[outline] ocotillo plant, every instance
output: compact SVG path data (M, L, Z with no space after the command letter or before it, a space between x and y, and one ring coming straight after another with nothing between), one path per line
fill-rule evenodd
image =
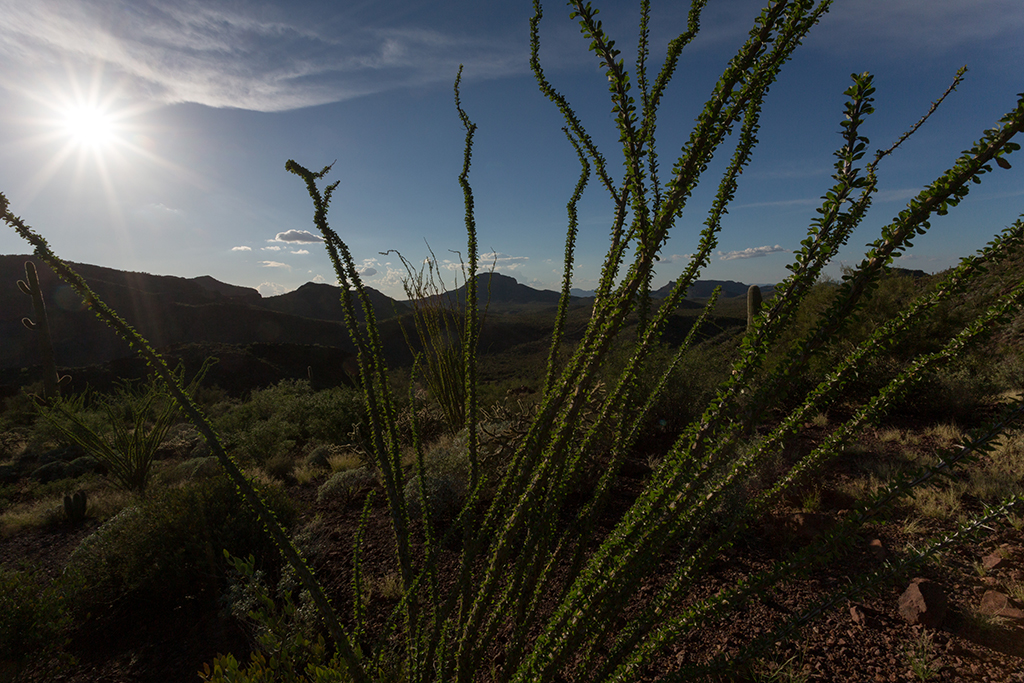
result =
M57 372L44 297L39 282L35 264L31 261L26 261L25 265L26 279L17 281L18 286L21 291L32 298L35 321L27 317L22 318L22 322L25 327L38 333L41 362L43 370L44 394L44 399L49 402L59 394L60 386L70 380L69 376L60 377Z
M862 262L845 275L828 310L768 368L767 359L828 263L867 217L882 165L907 136L865 161L874 89L870 74L854 74L842 120L833 181L782 283L744 336L733 368L704 413L680 435L627 511L613 514L609 501L618 474L679 358L669 364L654 391L640 396L636 379L686 292L709 262L742 173L751 157L767 92L790 55L830 6L829 0L773 0L760 14L708 98L667 179L662 179L656 144L659 107L684 50L697 35L705 2L693 1L685 29L669 43L660 72L649 73L650 3L641 0L639 49L632 76L590 3L575 0L572 13L608 81L625 171L619 180L568 101L547 78L540 64L540 2L531 21L531 65L541 90L562 112L570 142L580 156L582 172L569 206L562 302L567 301L576 237L575 204L592 173L611 198L610 241L588 326L570 358L551 352L545 390L530 424L504 469L489 482L477 462L476 345L464 340L466 457L471 469L470 493L453 526L438 539L425 515L414 516L405 502L404 488L413 476L425 477L421 443L416 474L405 467L394 395L371 302L348 245L329 225L328 210L336 185L320 186L331 167L312 172L292 160L285 167L303 180L313 202L314 219L340 282L345 320L358 353L370 431L367 455L381 480L403 597L388 618L370 623L360 606L345 624L298 552L220 442L217 433L158 355L120 319L0 200L5 220L121 334L135 342L209 443L247 503L254 506L313 600L333 641L333 662L314 652L255 657L248 666L221 660L209 680L253 681L277 679L273 667L309 661L303 680L516 681L632 681L661 664L665 646L728 615L800 571L843 555L857 528L914 487L971 459L1024 412L1021 403L931 467L899 476L822 538L737 584L716 588L706 581L712 562L782 495L835 458L852 435L879 417L927 371L956 358L965 346L1021 310L1024 281L995 297L938 351L919 356L875 395L850 409L847 421L833 423L819 446L780 472L771 466L813 415L828 409L858 372L937 306L963 293L986 267L1023 248L1024 222L1017 221L851 351L810 390L797 381L815 358L842 334L885 270L936 217L958 205L970 188L1019 147L1013 140L1024 128L1024 98L878 231ZM679 220L729 140L735 141L689 264L662 305L654 309L647 295L657 262ZM781 619L738 653L700 653L664 674L673 681L727 673L788 635L826 608L897 571L889 566ZM475 126L461 106L456 79L456 110L467 132L460 184L465 196L468 270L466 340L476 340L477 235L469 173ZM980 514L958 531L906 553L902 566L912 567L1023 502L1018 496ZM622 373L599 392L600 370L639 303L642 323ZM552 339L560 342L565 318L560 313ZM600 456L601 472L589 477L595 453Z
M402 324L403 334L410 349L424 365L424 375L430 392L439 405L449 431L456 434L465 424L465 400L467 387L463 348L466 341L468 316L466 300L458 301L457 286L450 291L446 288L438 259L429 247L430 257L418 270L400 253L393 250L385 254L396 253L406 270L406 276L402 281L407 298L413 310L412 317L416 340ZM469 283L460 257L459 269L464 289L468 289Z

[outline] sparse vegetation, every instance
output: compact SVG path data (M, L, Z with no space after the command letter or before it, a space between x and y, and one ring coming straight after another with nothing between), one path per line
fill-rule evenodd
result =
M816 617L985 530L1021 503L1021 489L994 485L990 475L1018 469L1017 446L993 447L1024 411L1019 400L995 405L1011 373L978 373L994 329L1019 317L1024 288L1018 273L1008 285L975 287L1021 254L1024 225L1020 220L955 268L921 283L885 273L891 262L997 164L1004 169L1024 124L1024 99L907 205L838 284L823 282L821 272L864 219L877 188L879 168L904 138L865 161L874 88L869 74L855 74L847 95L833 181L785 279L737 331L706 334L719 304L715 294L676 344L663 341L675 311L715 249L724 215L756 142L763 99L789 55L829 4L777 2L765 8L709 99L666 182L660 177L655 136L661 98L683 49L696 33L703 4L694 4L686 31L670 44L661 73L648 74L649 3L643 0L637 70L631 77L589 3L573 2L573 14L606 73L625 164L622 180L613 180L603 154L539 65L541 4L531 22L531 63L541 90L565 115L567 140L580 156L581 175L569 204L564 283L544 366L522 386L540 388L530 405L484 404L478 391L478 255L470 167L475 126L461 105L457 78L455 109L467 133L461 184L466 202L467 277L457 387L432 399L462 405L435 422L417 392L415 371L405 375L390 370L373 306L348 247L326 218L335 185L322 186L330 167L313 172L290 160L286 168L303 180L314 205L314 221L337 272L348 331L361 361L361 389L313 390L309 382L288 380L206 413L167 363L0 199L3 217L109 326L140 350L159 382L143 395L105 406L102 424L80 403L50 422L105 463L130 497L124 508L84 538L67 559L58 610L70 615L147 609L164 615L197 603L210 611L226 591L248 606L259 637L247 663L225 654L203 673L210 681L552 681L559 680L630 681L653 670L679 681L741 674ZM752 610L803 576L858 559L859 532L902 507L938 526L938 534L886 564L839 580L772 613L730 648L685 647L686 641ZM592 176L612 199L611 238L598 293L577 340L567 341L578 202ZM649 298L653 271L676 219L731 133L736 141L690 264L660 306ZM71 488L64 460L24 459L46 470L31 484L4 495L31 518L56 509ZM719 575L717 564L744 547L765 545L758 535L793 496L805 511L769 560ZM921 458L922 430L880 424L895 409L901 416L977 425L962 442ZM327 540L292 534L300 461L307 452L298 498L308 501L322 471L315 504L348 522L344 529L319 521ZM177 409L191 422L210 455L169 448L175 463L156 469L156 455ZM844 467L855 502L827 521L825 491L815 480ZM26 597L15 576L16 618L35 625L49 606ZM800 680L805 667L790 659L761 673L769 680ZM336 535L345 551L317 554ZM921 643L908 664L931 662ZM447 423L448 435L438 438L427 422ZM54 436L41 428L32 439L40 447ZM213 461L223 473L198 476Z
M921 630L916 637L907 643L905 651L906 660L914 676L921 681L927 681L933 678L938 674L940 669L936 662L935 647L931 635L925 630Z

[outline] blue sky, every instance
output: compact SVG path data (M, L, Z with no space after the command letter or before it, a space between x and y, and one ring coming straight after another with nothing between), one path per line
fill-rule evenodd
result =
M528 66L529 1L398 1L0 0L0 187L17 213L46 236L58 254L69 260L160 274L213 277L275 295L312 281L334 281L330 263L310 232L312 208L301 182L283 169L290 157L311 169L337 161L330 179L342 181L332 204L331 224L348 242L370 286L400 296L400 262L379 253L395 248L414 261L427 256L427 243L441 259L458 260L449 250L465 250L462 196L458 183L464 134L453 105L452 86L459 64L464 64L463 106L478 126L472 173L481 250L498 270L534 287L558 289L568 200L579 172L574 153L561 133L562 117L537 89ZM1013 105L1024 84L1024 5L1018 0L841 0L792 59L768 98L754 162L743 175L713 262L702 277L766 283L779 280L829 184L844 98L853 71L876 74L876 111L863 131L876 147L887 147L939 97L962 64L969 68L966 81L923 129L881 168L881 191L866 222L831 268L855 262L880 228ZM662 167L669 168L723 66L744 38L760 5L746 0L708 3L701 36L686 52L659 118ZM1024 155L1016 154L1010 172L997 169L898 263L932 272L946 268L1024 213ZM554 85L569 97L614 169L620 167L605 78L562 3L548 3L541 29L541 58ZM610 214L607 196L593 182L582 204L575 287L593 289L608 238ZM662 256L656 287L678 276L692 250L715 188L714 163L706 187L694 194ZM630 65L637 35L635 2L595 2ZM652 55L684 28L688 3L653 0ZM69 112L84 105L104 112L94 139L69 130ZM12 231L0 232L0 254L27 253L27 246Z

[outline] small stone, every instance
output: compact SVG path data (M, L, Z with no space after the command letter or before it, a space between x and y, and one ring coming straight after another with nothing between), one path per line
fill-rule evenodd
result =
M948 606L948 600L943 589L936 583L925 578L915 578L901 596L899 600L899 612L909 624L920 624L928 628L938 628L944 620Z
M990 571L1005 565L1008 562L1002 553L997 551L982 558L982 565L986 571Z
M1018 620L1024 620L1024 611L1013 605L1008 596L1000 592L992 590L987 590L983 596L979 607L979 611L988 615Z
M879 625L876 612L868 608L861 605L852 605L850 608L851 621L854 623L856 630L852 629L848 630L848 635L854 638L857 638L856 632L866 628L871 629L877 629Z
M869 550L877 560L884 561L888 555L883 543L880 539L873 539L869 544Z

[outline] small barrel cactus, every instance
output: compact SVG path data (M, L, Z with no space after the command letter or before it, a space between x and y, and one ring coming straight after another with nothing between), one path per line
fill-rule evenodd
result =
M84 521L86 513L87 497L85 491L78 491L71 495L65 495L63 499L65 518L70 524L76 526L80 524Z

